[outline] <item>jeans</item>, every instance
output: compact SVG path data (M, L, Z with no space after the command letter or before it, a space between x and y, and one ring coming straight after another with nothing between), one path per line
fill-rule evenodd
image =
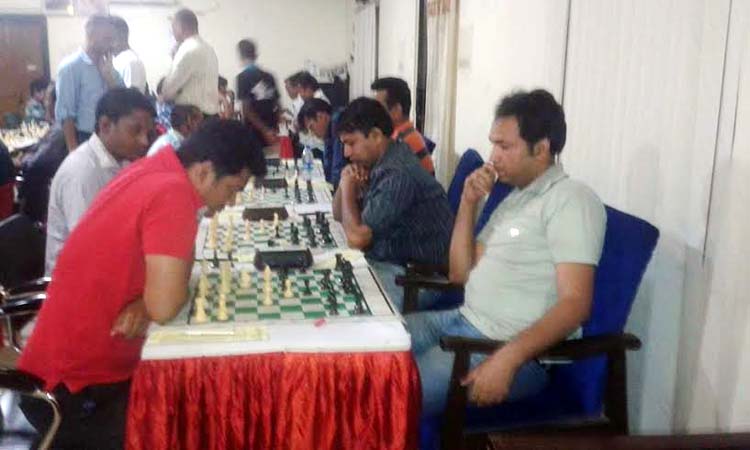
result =
M119 450L124 448L127 411L130 388L130 380L112 384L89 386L76 393L71 393L62 383L52 391L60 406L62 422L51 448L58 450ZM20 407L27 418L40 434L46 433L52 421L52 412L49 406L41 400L23 396Z
M445 407L454 358L454 353L441 350L438 342L442 336L449 335L473 338L487 338L463 317L457 308L440 311L429 311L406 315L407 329L412 337L412 348L419 370L422 388L423 416L433 416L441 414ZM543 366L533 360L526 363L517 371L506 400L509 401L518 400L538 393L548 382L547 372ZM470 361L471 368L477 367L487 355L473 354Z

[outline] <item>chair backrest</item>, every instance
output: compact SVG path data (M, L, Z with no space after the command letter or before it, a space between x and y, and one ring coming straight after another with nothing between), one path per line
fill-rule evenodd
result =
M475 149L468 148L461 157L455 171L447 193L451 209L455 215L458 211L466 177L478 168L482 166L484 162L481 156Z
M6 287L12 287L32 279L36 279L44 274L45 234L31 219L22 214L16 214L0 222L0 284Z
M583 326L583 336L589 336L622 332L630 312L642 278L651 258L659 237L659 230L646 221L610 207L606 205L607 223L602 254L596 271L593 303L590 318ZM601 409L606 377L606 362L604 358L592 358L569 365L559 366L555 377L565 385L571 401L577 402L584 412L594 414Z

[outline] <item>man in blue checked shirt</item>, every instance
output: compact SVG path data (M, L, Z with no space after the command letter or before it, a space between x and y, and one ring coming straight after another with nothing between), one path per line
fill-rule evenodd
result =
M112 65L112 50L114 35L114 28L110 18L102 15L93 15L87 21L85 27L85 47L63 60L59 67L56 86L57 100L55 111L56 119L62 126L68 151L72 151L89 138L94 131L95 123L95 110L98 101L109 88L125 86Z

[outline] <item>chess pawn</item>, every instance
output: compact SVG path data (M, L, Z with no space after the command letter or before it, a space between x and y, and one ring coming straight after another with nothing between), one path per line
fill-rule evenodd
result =
M264 271L264 280L265 284L270 286L271 279L272 277L272 273L270 267L271 266L266 265Z
M277 212L274 212L273 217L273 226L275 229L278 225L279 221L279 216Z
M292 285L290 279L285 279L285 284L284 297L288 299L293 297Z
M241 287L244 289L248 289L251 287L251 283L252 279L250 273L247 271L242 271L241 274Z
M231 270L229 264L226 262L221 262L221 292L224 294L229 293L231 289Z
M265 223L263 219L260 219L259 222L259 228L261 233L265 232Z
M196 297L194 306L195 310L193 320L193 322L198 323L204 323L208 321L208 318L206 314L205 307L205 297Z

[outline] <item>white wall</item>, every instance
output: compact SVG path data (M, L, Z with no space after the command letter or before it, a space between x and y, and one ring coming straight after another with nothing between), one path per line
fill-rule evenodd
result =
M562 92L563 67L567 13L567 1L533 0L520 1L508 0L461 0L460 5L459 22L458 65L456 97L455 149L459 155L469 148L474 148L486 158L489 154L488 136L495 107L501 96L515 89L546 88L559 99Z
M418 0L381 0L379 4L378 69L378 77L394 76L405 80L412 91L412 105L416 103L416 78L418 46ZM414 107L412 107L412 117L414 114Z
M673 424L682 306L687 293L687 266L701 263L706 230L718 115L729 2L696 0L646 0L630 1L574 0L571 9L570 32L564 107L570 124L567 148L562 159L570 173L591 185L608 204L648 220L660 229L661 237L627 327L645 342L643 349L629 357L629 374L631 382L631 413L636 429L645 432L670 432Z
M305 61L309 59L323 67L342 64L348 60L350 49L352 8L349 0L273 0L224 0L218 1L192 0L180 2L196 11L199 21L200 33L216 50L219 60L220 74L232 82L241 67L236 55L236 43L244 37L257 41L259 57L258 63L276 76L281 90L284 77L302 68ZM131 32L131 45L146 63L149 82L153 87L168 70L170 62L169 53L172 41L168 18L176 9L172 7L111 5L110 12L122 16L128 22ZM83 38L82 19L62 16L49 16L48 21L51 69L54 74L61 59L81 45Z

